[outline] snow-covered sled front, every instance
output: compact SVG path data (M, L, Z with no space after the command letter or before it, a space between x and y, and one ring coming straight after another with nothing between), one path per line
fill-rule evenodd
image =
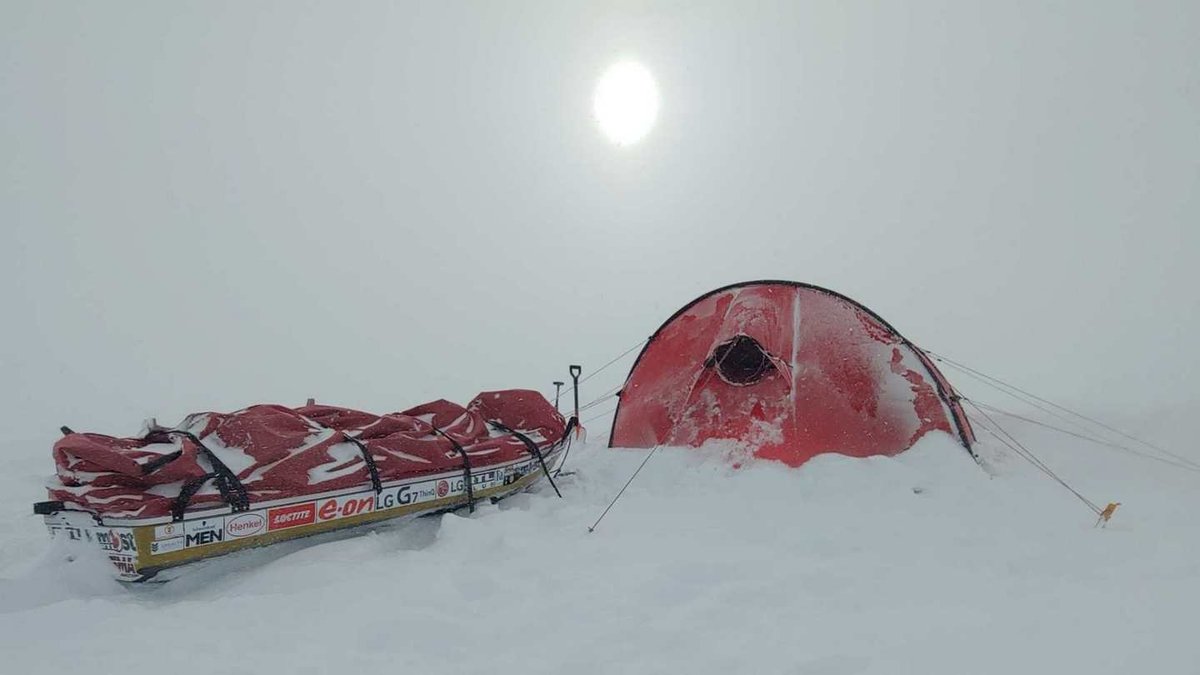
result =
M465 408L443 401L383 416L327 406L256 406L234 413L192 415L175 428L156 428L134 440L70 432L54 446L58 480L49 487L51 500L34 505L53 535L93 543L105 552L122 580L142 581L165 569L245 549L342 529L471 506L478 500L503 498L552 475L569 440L569 425L539 393L521 390L483 393Z

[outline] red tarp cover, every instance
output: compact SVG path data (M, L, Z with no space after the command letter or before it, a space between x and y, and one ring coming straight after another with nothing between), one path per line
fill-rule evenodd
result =
M433 425L462 445L470 456L473 469L527 457L525 444L511 435L490 430L487 421L496 421L525 434L544 447L563 438L565 420L541 394L523 389L480 393L466 408L442 399L400 412L381 415L324 405L290 408L278 405L257 405L232 413L199 413L188 416L175 430L191 432L235 474L245 487L252 503L307 495L370 484L370 476L360 448L347 440L347 434L358 438L369 450L383 482L462 469L463 460L449 441L434 432ZM53 450L59 483L49 486L50 498L112 516L148 518L169 515L185 480L202 476L213 469L191 440L175 434L169 443L88 433L70 433L57 442ZM189 502L195 508L211 508L225 503L211 480ZM147 473L147 465L180 450L179 457Z

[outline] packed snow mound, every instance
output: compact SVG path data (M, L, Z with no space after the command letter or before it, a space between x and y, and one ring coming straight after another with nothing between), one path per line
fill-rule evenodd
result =
M1190 618L1200 591L1200 537L1196 537L1197 476L1113 452L1050 441L1042 457L1099 499L1119 498L1126 504L1107 529L1092 529L1094 516L1066 491L1016 459L981 443L988 470L982 470L950 436L936 432L896 458L820 455L798 469L757 459L732 468L724 448L660 448L595 531L586 531L648 452L577 445L558 481L565 498L559 501L548 487L476 510L416 520L356 537L236 554L164 585L120 586L82 560L66 565L33 516L16 516L30 502L24 470L3 474L5 552L0 560L0 646L13 673L62 673L89 664L138 664L208 674L217 663L233 672L315 672L732 673L888 674L1193 672L1200 650Z

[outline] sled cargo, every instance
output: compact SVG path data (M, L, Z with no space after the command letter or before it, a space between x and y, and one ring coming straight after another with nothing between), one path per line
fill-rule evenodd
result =
M153 427L136 439L66 432L55 446L56 480L48 487L51 500L34 504L52 535L97 545L114 565L118 580L143 581L166 569L238 551L339 530L473 506L477 501L501 499L552 477L567 448L571 427L539 393L522 390L483 393L464 408L443 400L398 413L378 415L329 406L254 406L231 414L205 413L190 416L174 428Z

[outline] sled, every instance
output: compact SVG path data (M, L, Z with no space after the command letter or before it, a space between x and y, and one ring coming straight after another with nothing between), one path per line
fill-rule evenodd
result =
M252 509L234 512L227 508L193 512L180 522L168 517L145 519L106 518L89 511L68 508L60 502L43 502L36 505L51 535L98 545L114 566L119 581L138 582L152 579L162 570L250 548L259 547L333 531L364 527L408 516L415 517L465 508L481 500L496 501L531 487L545 477L537 459L533 458L482 469L471 474L472 500L468 497L462 472L384 483L380 492L359 490L333 492L292 500L257 503ZM554 471L561 455L562 443L543 455L548 470Z
M58 480L49 487L51 500L33 505L52 536L97 546L113 565L117 579L131 583L154 579L159 572L235 552L341 530L362 529L389 521L471 507L482 500L496 501L529 488L544 479L550 483L570 441L571 427L539 393L519 390L483 393L465 408L443 401L383 416L327 406L256 406L228 414L207 413L190 416L174 428L156 428L132 440L70 432L54 446ZM236 472L228 463L247 462Z

